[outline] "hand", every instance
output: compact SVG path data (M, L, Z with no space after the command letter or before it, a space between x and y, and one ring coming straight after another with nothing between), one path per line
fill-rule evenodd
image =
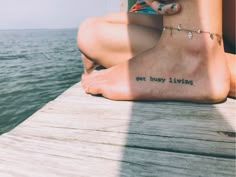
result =
M181 8L179 4L174 2L176 1L174 0L145 0L146 3L156 12L161 15L172 15L177 13L180 12Z

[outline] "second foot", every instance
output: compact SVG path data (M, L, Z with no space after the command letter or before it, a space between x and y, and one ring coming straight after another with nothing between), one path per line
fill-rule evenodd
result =
M116 100L171 100L186 101L202 103L214 103L223 101L227 96L229 89L229 73L223 52L212 55L206 54L204 53L196 55L188 51L182 51L176 47L172 48L171 46L159 45L128 61L114 67L104 70L89 74L85 74L82 79L82 85L86 93L95 94L100 94L109 99Z

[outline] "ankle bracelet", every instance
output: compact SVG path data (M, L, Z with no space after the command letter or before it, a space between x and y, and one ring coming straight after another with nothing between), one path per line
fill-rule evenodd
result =
M169 30L171 30L171 37L172 35L172 30L180 31L184 31L188 33L188 35L187 33L189 39L191 40L193 37L193 33L200 34L204 33L209 34L209 36L213 41L214 37L215 36L219 45L223 44L222 43L222 35L216 33L206 32L208 31L203 31L199 29L200 30L193 30L185 29L181 27L181 25L180 23L177 27L177 28L166 26L163 27L162 31Z

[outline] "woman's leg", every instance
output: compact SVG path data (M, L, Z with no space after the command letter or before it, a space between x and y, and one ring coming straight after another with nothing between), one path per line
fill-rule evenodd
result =
M178 100L198 102L218 102L224 100L229 91L230 78L229 71L226 61L223 45L219 44L215 35L211 35L207 33L192 33L192 34L182 30L165 30L162 35L157 45L151 49L117 66L88 75L84 75L82 79L82 85L87 93L100 94L108 98L118 100ZM199 29L213 33L217 33L222 34L222 0L181 0L182 8L181 13L173 16L164 17L164 25L177 28L180 23L183 28L196 31Z
M78 46L83 54L82 59L84 64L85 70L88 73L92 71L96 66L101 65L105 67L111 67L129 59L138 54L152 47L156 44L160 37L160 31L157 30L162 28L162 17L155 15L142 14L130 13L114 13L101 17L97 17L91 18L87 20L82 23L79 29L78 36Z

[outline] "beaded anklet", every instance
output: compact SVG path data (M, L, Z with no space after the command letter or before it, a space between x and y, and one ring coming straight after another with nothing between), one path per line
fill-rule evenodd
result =
M171 30L171 36L172 34L172 30L182 31L186 31L188 34L188 38L191 40L193 37L193 33L199 34L204 33L205 33L209 34L211 39L213 40L214 39L214 35L215 36L219 45L223 44L222 43L222 35L215 33L208 32L200 30L201 29L197 30L193 30L185 29L181 27L181 25L180 23L177 27L177 28L165 26L163 27L162 31L164 31L168 29L169 30Z

